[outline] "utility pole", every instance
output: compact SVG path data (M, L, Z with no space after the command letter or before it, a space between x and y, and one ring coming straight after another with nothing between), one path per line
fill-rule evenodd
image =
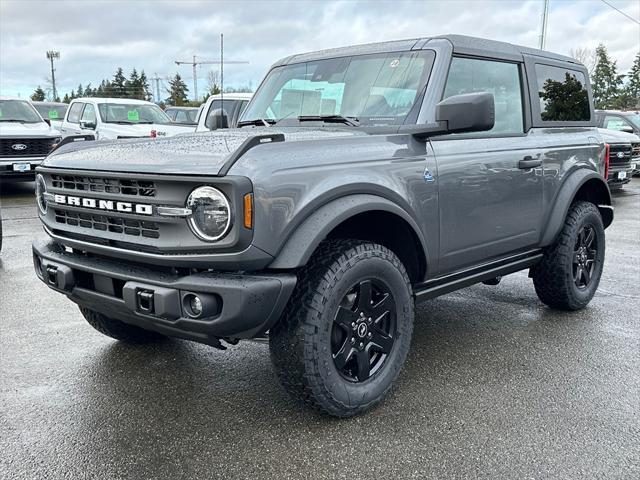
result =
M548 11L549 5L549 0L543 0L543 9L541 19L541 25L539 39L539 49L543 50L545 47L547 28Z
M193 55L192 61L174 61L177 66L185 64L192 65L193 71L194 101L197 101L199 97L198 98L197 75L197 65L214 64L221 64L221 82L222 84L223 72L223 52L222 54L223 46L222 42L223 38L221 34L221 59L212 61L204 60L198 61L196 55ZM248 61L226 61L227 64L248 64Z
M55 77L54 60L60 59L60 55L59 51L51 51L46 51L46 57L50 60L51 66L52 89L53 91L53 101L56 101L58 97L56 87L55 81Z
M160 91L159 82L160 78L157 73L154 73L155 76L150 79L154 81L155 81L155 85L154 98L156 104L160 103Z

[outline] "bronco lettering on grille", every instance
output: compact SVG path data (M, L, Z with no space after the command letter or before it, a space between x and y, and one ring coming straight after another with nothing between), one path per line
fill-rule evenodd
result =
M106 200L102 200L91 198L55 194L53 197L54 202L59 204L89 208L102 210L122 212L125 213L134 213L142 215L153 215L153 210L152 205L142 204L134 204L129 202L125 202Z

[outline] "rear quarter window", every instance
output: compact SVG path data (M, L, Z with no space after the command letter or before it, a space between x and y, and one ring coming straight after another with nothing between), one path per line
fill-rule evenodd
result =
M535 72L540 112L540 119L544 122L565 122L569 123L582 122L587 122L591 120L591 111L586 79L583 72L551 65L535 64Z

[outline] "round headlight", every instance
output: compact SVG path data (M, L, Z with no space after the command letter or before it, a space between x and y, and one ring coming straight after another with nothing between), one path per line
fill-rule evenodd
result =
M47 204L45 198L46 188L46 184L42 175L37 173L35 184L35 189L37 204L40 211L43 215L47 213Z
M188 221L191 228L195 235L201 239L207 241L216 241L222 238L228 231L231 225L231 216L230 205L224 194L215 188L208 186L199 187L192 191L188 198L186 206L191 209L192 213Z

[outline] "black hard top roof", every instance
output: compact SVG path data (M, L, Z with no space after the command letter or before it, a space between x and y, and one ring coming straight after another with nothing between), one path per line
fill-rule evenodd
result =
M324 58L381 53L424 48L431 41L439 39L446 40L452 44L454 53L468 55L497 57L516 60L521 59L523 54L537 56L560 61L581 64L576 60L567 56L561 55L538 49L516 45L510 43L462 35L442 35L437 36L385 42L374 43L336 48L294 55L282 59L273 66L313 61Z

